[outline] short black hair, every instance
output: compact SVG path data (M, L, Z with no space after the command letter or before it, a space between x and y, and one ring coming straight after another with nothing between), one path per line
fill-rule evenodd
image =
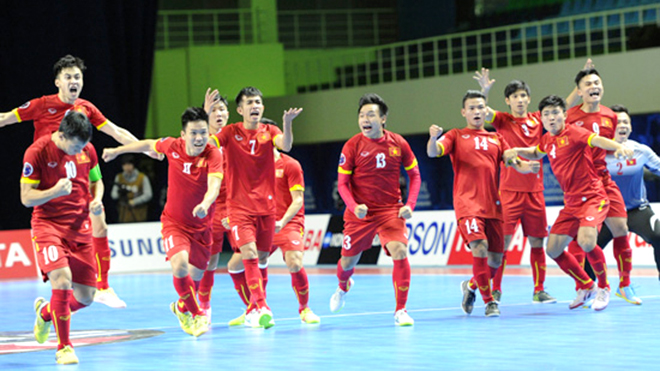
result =
M610 107L611 110L616 113L620 113L623 112L629 115L630 115L628 110L625 106L618 104L617 104Z
M504 91L504 95L506 99L507 98L516 92L520 90L524 90L527 94L529 96L531 96L531 91L529 85L525 82L521 80L513 80L505 87Z
M60 124L58 131L62 133L66 139L77 139L83 142L87 142L91 140L92 136L92 125L85 114L76 110L71 110L66 113Z
M183 113L181 117L182 125L182 130L185 132L188 123L196 121L204 121L208 124L208 116L204 109L200 107L188 107Z
M238 94L235 99L235 102L239 107L243 98L244 97L248 97L257 96L263 99L263 95L261 91L255 87L249 86L242 89L241 90Z
M538 109L541 113L545 107L561 107L564 112L566 111L566 103L564 99L563 98L556 95L551 95L544 97L539 103Z
M359 101L358 114L363 106L369 104L374 104L378 105L379 109L379 113L381 117L388 114L388 107L384 100L378 95L374 93L367 93L362 96Z
M580 81L586 76L594 74L600 77L599 73L598 72L595 68L589 68L587 69L581 70L576 76L575 80L576 86L580 87L579 86Z
M63 69L73 67L78 67L83 73L86 69L86 67L83 60L77 57L75 57L69 54L59 59L55 64L53 69L54 76L56 80Z
M262 117L260 121L260 122L264 124L268 124L277 126L277 122L276 122L273 120L268 118Z
M486 101L486 97L481 91L473 90L468 90L463 97L462 102L462 107L464 108L465 103L468 99L481 98L485 100L483 101Z

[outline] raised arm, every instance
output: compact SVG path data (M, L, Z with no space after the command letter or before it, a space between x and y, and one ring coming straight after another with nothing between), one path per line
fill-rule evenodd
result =
M429 129L430 138L427 144L427 155L432 158L438 157L442 155L439 147L437 142L443 132L442 128L436 125L431 125Z
M633 150L628 148L617 142L607 138L596 135L593 135L590 140L591 145L608 151L614 151L613 155L618 159L623 158L633 158L634 152Z
M566 102L567 108L571 108L579 103L580 98L577 92L578 90L576 85L566 98L565 100ZM589 57L585 63L583 70L589 69L594 67L595 66L590 58Z
M102 126L99 130L115 139L118 142L125 145L131 143L138 141L137 137L136 137L129 131L119 126L108 120L106 124Z
M293 140L292 125L293 120L302 112L303 108L291 108L283 113L283 135L275 137L275 145L280 149L286 152L290 151L292 147Z
M492 81L489 77L489 70L486 68L482 68L481 71L476 71L473 77L479 84L481 88L481 92L486 96L486 101L488 101L489 92L495 82L494 78ZM484 118L486 123L492 122L495 112L490 106L487 106L487 116Z
M9 111L9 112L0 113L0 127L2 127L13 124L18 122L18 120L16 116L13 111Z
M118 156L122 154L129 153L139 153L149 151L153 151L157 140L149 139L137 141L125 145L114 148L106 148L104 149L102 157L104 161L109 162L113 160Z

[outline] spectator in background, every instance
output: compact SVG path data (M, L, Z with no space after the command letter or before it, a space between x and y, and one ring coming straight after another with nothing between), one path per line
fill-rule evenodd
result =
M149 178L135 167L135 158L129 155L122 158L122 172L116 175L111 193L112 200L118 201L119 223L134 222L143 222L147 220L148 210L148 202L153 198L152 190Z

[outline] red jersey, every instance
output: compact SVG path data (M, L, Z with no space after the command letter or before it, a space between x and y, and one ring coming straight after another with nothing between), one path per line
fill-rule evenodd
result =
M281 219L284 215L292 202L291 191L304 191L304 180L302 167L299 162L292 157L282 153L280 159L275 162L276 192L276 216L277 220ZM296 224L304 228L304 204L295 216L290 221L287 225Z
M384 130L384 136L378 139L370 139L360 133L354 136L345 143L340 158L338 172L350 175L350 190L357 204L365 204L369 209L400 208L402 204L399 181L401 165L408 171L417 166L417 161L408 143L401 135Z
M495 111L492 122L490 122L497 131L511 147L536 147L539 143L543 134L543 127L540 118L540 112L528 113L526 118L516 118L510 113ZM501 190L520 192L538 192L543 191L543 172L526 174L522 174L511 167L507 167L502 164L500 182Z
M168 180L167 201L161 217L162 222L166 219L178 223L180 227L196 232L210 227L213 219L208 217L201 219L193 216L192 211L203 199L208 187L208 176L222 177L222 154L218 149L207 143L206 147L199 156L192 157L186 154L185 141L181 138L166 137L161 139L155 144L154 149L157 153L166 155L169 163L168 170Z
M33 143L25 152L21 183L32 184L38 184L37 190L45 190L51 188L61 179L66 178L72 182L72 190L69 195L57 197L43 204L34 207L31 223L33 228L43 225L54 228L60 232L63 239L74 241L90 238L89 217L90 185L89 174L91 169L98 165L97 153L89 142L78 155L69 155L57 147L50 136L43 136Z
M12 111L19 122L29 120L33 120L35 130L34 135L34 140L57 131L64 116L71 109L78 109L87 116L91 123L98 129L105 125L108 121L104 115L90 102L86 100L78 98L73 105L61 101L57 94L55 94L33 99Z
M590 140L597 135L575 125L566 125L565 129L555 136L549 133L545 134L537 148L540 152L547 154L554 173L564 193L564 202L566 206L581 205L583 201L597 195L607 198L602 183L597 175L589 148L593 148Z
M467 128L451 130L441 137L438 143L441 151L440 155L450 155L454 171L453 202L457 219L468 216L502 220L502 208L499 196L499 172L502 161L503 152L510 147L500 134Z
M591 132L603 137L610 139L614 139L615 130L618 122L616 113L607 107L599 104L599 112L591 113L587 113L580 109L581 105L568 109L566 123L570 125L575 125L586 129ZM607 164L605 159L606 155L606 151L600 148L592 148L593 161L597 174L602 177L609 177L609 173L607 169Z
M227 208L249 215L274 215L276 211L275 202L275 164L273 151L275 147L274 141L275 137L282 134L281 130L273 125L259 123L257 129L253 130L244 129L242 121L224 127L220 132L216 134L218 142L226 153L227 171Z
M227 187L225 184L227 180L226 175L223 179L224 183L221 187L219 194L215 202L215 213L220 220L227 216L227 207L226 203L227 197ZM219 149L223 156L222 164L223 174L227 175L226 170L226 156L223 149L220 145L217 138L216 134L212 134L211 138Z

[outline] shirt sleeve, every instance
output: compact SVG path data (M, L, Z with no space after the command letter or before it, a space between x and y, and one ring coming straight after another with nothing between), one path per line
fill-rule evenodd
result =
M490 122L486 122L486 124L490 124L491 125L497 130L499 130L501 127L501 120L503 116L503 112L499 111L494 111L493 116Z
M107 124L108 120L95 105L90 102L85 101L85 107L87 110L87 115L91 123L99 130L105 125Z
M165 154L163 155L167 156L167 151L172 144L174 140L174 138L168 137L163 137L155 143L154 148L155 151L160 154Z
M279 136L283 135L282 131L277 126L268 124L268 128L272 139L273 146L276 147L275 140L277 136Z
M439 150L439 157L449 154L453 151L454 143L456 135L456 131L454 128L445 134L437 141L437 145Z
M643 154L647 160L644 165L646 167L655 174L660 176L660 157L656 154L655 154L651 148L645 145L640 145L638 150L640 150Z
M209 152L208 161L208 176L214 176L219 177L221 180L224 176L223 171L223 155L221 150L211 146L212 150Z
M43 104L44 97L36 98L29 101L17 108L12 111L16 117L18 123L27 120L32 120L37 117L42 110L41 108Z
M290 191L304 191L305 186L303 169L302 168L298 161L292 160L287 161L285 168L285 175L287 178L287 184Z
M28 184L39 184L41 180L41 164L39 160L38 152L32 148L28 148L24 155L22 175L20 182Z
M351 175L353 171L354 167L353 145L353 141L349 140L344 146L340 155L338 170L339 173L347 175Z
M409 143L404 139L402 137L399 141L399 145L402 150L402 157L404 169L407 171L409 171L418 166L417 160L412 150L411 149Z

